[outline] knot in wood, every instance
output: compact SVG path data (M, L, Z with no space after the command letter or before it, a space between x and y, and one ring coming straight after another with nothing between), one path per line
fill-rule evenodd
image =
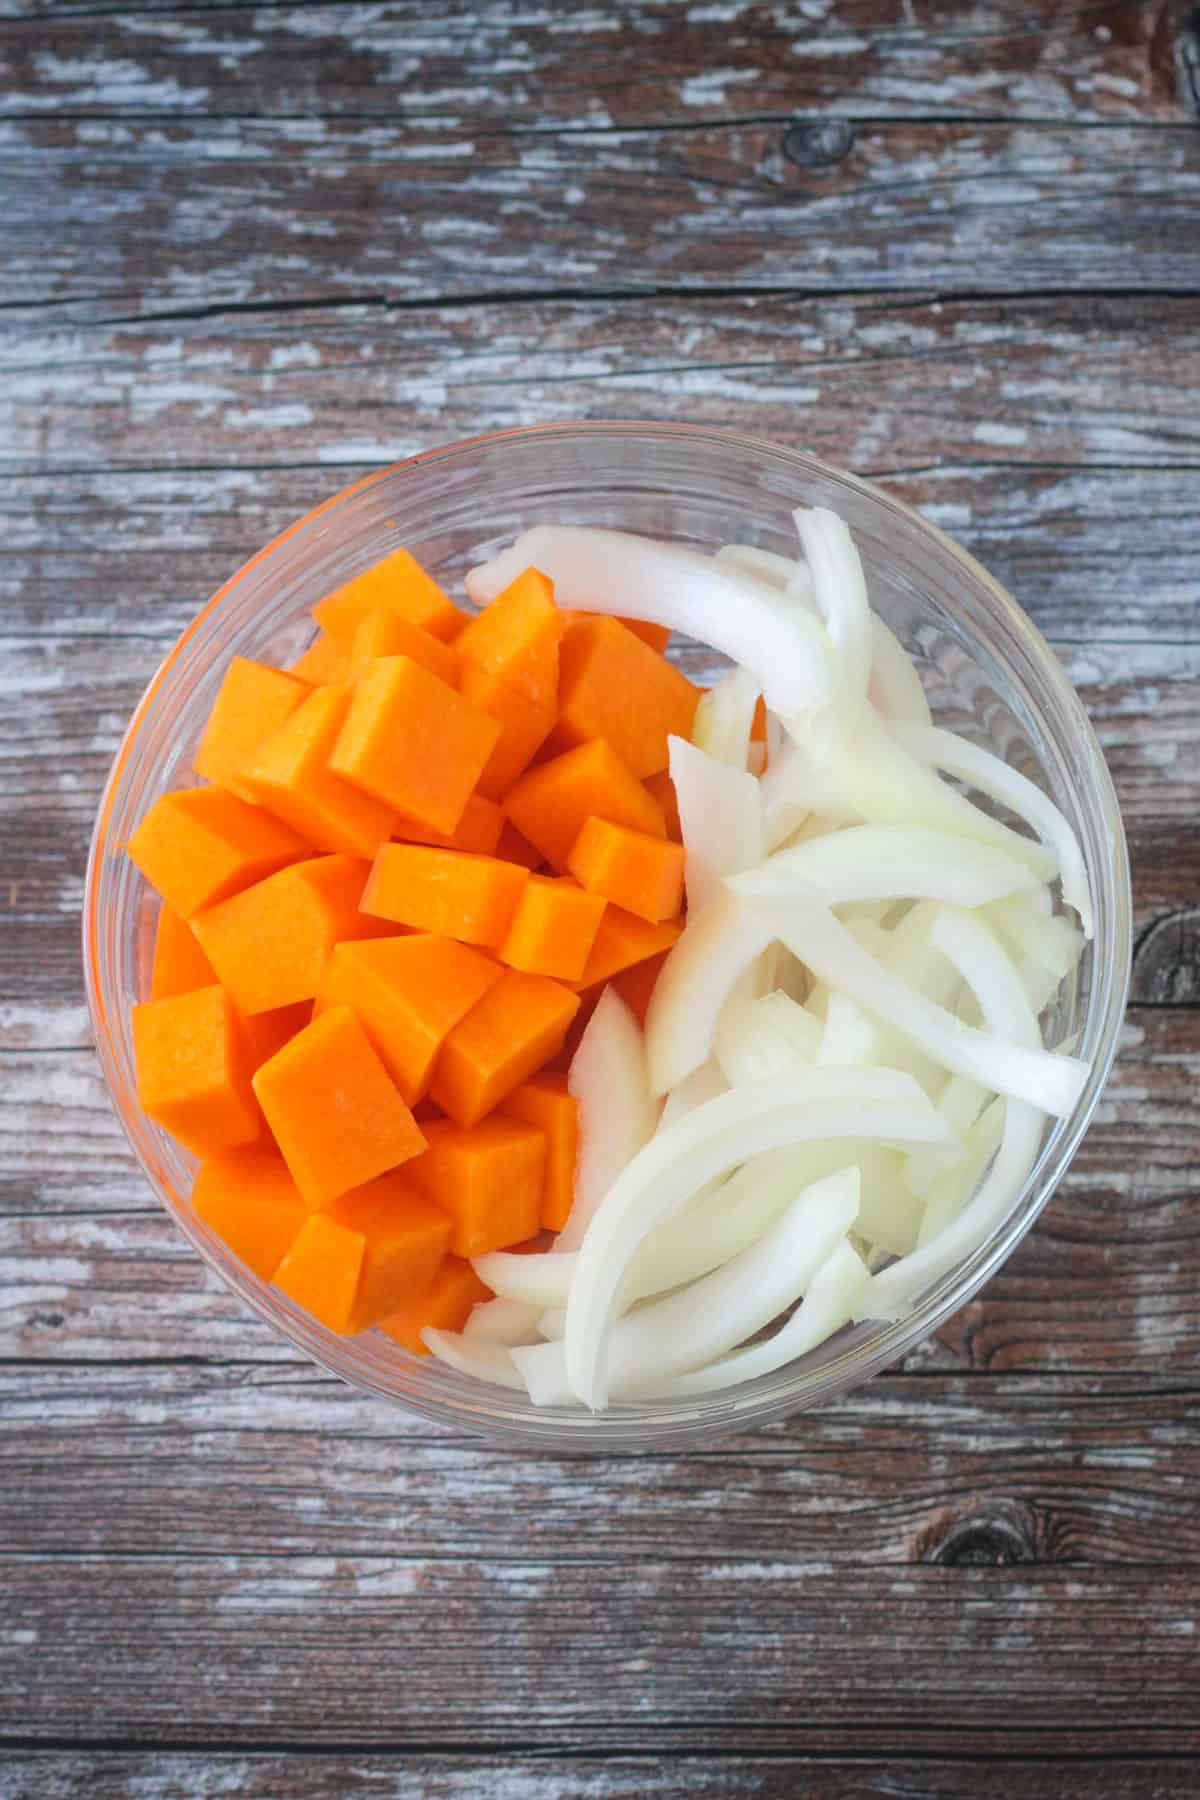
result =
M785 157L797 166L816 169L834 166L849 154L855 141L855 129L848 120L831 119L792 124L785 133L782 146Z
M996 1500L968 1515L957 1518L944 1516L924 1532L917 1546L917 1560L948 1567L971 1566L1002 1566L1037 1563L1043 1559L1038 1546L1041 1533L1034 1509L1019 1501Z
M1168 1007L1200 1006L1200 910L1190 909L1176 912L1154 922L1144 933L1134 952L1130 994L1131 1001L1137 1004Z

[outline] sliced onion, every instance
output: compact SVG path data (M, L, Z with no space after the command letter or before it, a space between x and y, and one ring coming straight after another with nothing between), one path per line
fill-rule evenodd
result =
M478 605L490 601L525 569L534 565L552 580L559 606L643 619L668 625L719 651L754 677L772 710L786 716L823 705L831 697L836 673L828 635L802 606L696 552L630 534L588 527L540 526L522 534L514 545L466 576L467 592Z
M692 741L697 748L718 761L741 772L747 771L754 716L761 690L753 678L739 667L730 671L701 698L693 720Z
M848 995L841 992L831 992L826 1007L824 1026L817 1051L816 1062L821 1066L856 1066L879 1062L882 1045L882 1034L876 1022Z
M778 850L760 865L728 878L730 888L748 899L819 899L831 906L881 898L907 897L937 900L965 906L980 906L1034 885L1035 878L1024 863L995 847L919 826L893 825L860 825Z
M753 1088L734 1090L701 1107L647 1145L617 1180L592 1220L571 1287L566 1338L567 1369L572 1388L585 1403L600 1411L607 1400L603 1364L607 1338L632 1258L654 1226L678 1212L692 1194L753 1155L818 1138L866 1138L902 1144L939 1141L948 1135L945 1123L912 1080L891 1071L867 1069L850 1071L815 1069Z
M998 1149L1002 1138L1007 1102L998 1096L986 1107L981 1115L965 1132L960 1156L954 1165L937 1174L928 1186L923 1215L916 1243L918 1250L934 1241L964 1209L973 1196Z
M762 953L777 932L734 895L722 892L689 921L660 971L646 1016L646 1047L651 1089L660 1095L674 1088L711 1055L720 1013L734 984Z
M481 1255L471 1260L476 1273L497 1295L537 1310L538 1314L547 1309L565 1305L578 1259L578 1253L553 1251L525 1254L497 1251Z
M614 1181L652 1135L658 1122L658 1109L649 1088L644 1038L635 1018L614 987L607 986L588 1024L569 1067L568 1090L577 1101L580 1143L572 1209L556 1243L561 1251L579 1248L590 1221Z
M860 1209L855 1231L875 1250L882 1250L890 1256L906 1255L917 1245L925 1208L921 1199L910 1192L904 1183L902 1169L902 1152L878 1145L858 1145L853 1148L861 1174Z
M511 1346L531 1341L536 1330L539 1308L509 1299L499 1297L476 1305L467 1319L462 1335L469 1340Z
M1086 868L1076 835L1058 807L1035 784L992 753L956 734L934 726L893 725L894 738L916 759L964 781L1025 820L1054 857L1061 876L1064 900L1078 912L1085 936L1091 938L1094 927L1093 909Z
M962 1163L968 1155L966 1137L990 1098L988 1092L979 1082L960 1074L951 1074L935 1102L959 1141L951 1147L929 1147L907 1154L904 1159L904 1179L907 1187L916 1195L927 1195L932 1185L953 1167Z
M930 707L920 676L911 658L898 638L878 615L871 614L872 665L868 696L877 712L890 721L922 726L931 723Z
M743 769L734 768L677 736L669 737L670 776L675 789L686 860L687 897L690 914L698 914L716 896L721 878L757 866L764 854L762 798L758 780Z
M793 516L801 541L817 605L824 619L839 660L841 678L848 699L865 699L871 664L872 637L866 583L859 554L845 520L828 508L796 509Z
M730 1084L715 1056L703 1063L667 1094L656 1128L656 1133L667 1130L688 1113L728 1090Z
M728 1003L721 1015L715 1041L715 1055L729 1086L740 1086L807 1069L817 1062L822 1039L822 1024L802 1006L778 990L761 997L745 1000L736 1006Z
M427 1327L421 1333L423 1341L434 1356L462 1375L490 1384L521 1391L525 1385L512 1360L512 1353L507 1347L481 1339L468 1338L463 1334Z
M847 1238L842 1240L814 1273L801 1304L772 1336L695 1370L655 1385L646 1398L680 1398L724 1390L774 1372L823 1344L851 1320L868 1279L868 1271Z
M901 1031L949 1071L966 1074L992 1090L1027 1102L1063 1118L1074 1109L1089 1073L1088 1065L1076 1058L1045 1050L1040 1044L1011 1043L967 1025L914 990L866 952L827 908L763 903L763 922L799 956L818 979L847 992L863 1006Z
M756 546L733 543L722 546L716 553L715 561L719 564L730 566L781 592L807 581L810 592L812 587L811 576L802 561Z

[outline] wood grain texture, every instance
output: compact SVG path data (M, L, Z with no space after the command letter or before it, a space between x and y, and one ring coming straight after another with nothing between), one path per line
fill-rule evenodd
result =
M453 117L491 128L668 125L709 117L806 114L879 117L1019 115L1101 121L1178 119L1182 105L1172 51L1182 9L1160 4L1090 2L1067 10L1049 0L1012 9L994 5L963 7L946 0L919 9L869 0L788 8L735 0L700 6L638 1L601 10L583 0L509 7L474 7L439 16L417 2L353 7L140 4L111 10L88 0L59 0L50 32L43 8L22 0L4 0L0 18L13 21L0 39L0 85L5 113L228 114L401 117L412 124Z
M0 200L7 228L1 298L7 305L61 305L75 318L110 318L219 307L373 298L415 306L470 296L673 290L716 284L750 289L899 291L916 286L1019 293L1042 289L1194 292L1200 281L1200 138L1189 125L1153 130L1002 123L864 125L847 156L831 168L802 168L786 156L780 125L698 126L664 134L645 131L490 134L343 119L79 120L0 120Z

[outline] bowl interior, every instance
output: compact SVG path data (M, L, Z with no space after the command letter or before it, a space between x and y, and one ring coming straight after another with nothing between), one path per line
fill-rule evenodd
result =
M238 572L172 650L136 712L102 802L89 868L85 912L85 960L98 1049L110 1091L134 1149L169 1212L209 1265L263 1317L321 1364L356 1384L442 1419L528 1444L592 1450L695 1440L783 1415L837 1393L897 1359L960 1306L1009 1254L1054 1190L1095 1106L1115 1050L1130 964L1128 872L1118 810L1099 747L1073 692L1045 643L1011 599L951 541L884 493L809 458L749 439L686 427L584 425L505 433L436 451L384 471L310 514ZM1096 936L1043 1019L1047 1043L1068 1046L1093 1062L1093 1075L1074 1115L1049 1127L1038 1164L1007 1220L980 1251L934 1286L903 1323L854 1326L786 1370L703 1401L624 1406L595 1419L581 1410L538 1411L516 1394L475 1385L429 1359L414 1359L377 1331L349 1341L331 1334L237 1262L194 1216L186 1199L194 1164L137 1106L129 1018L131 1004L147 994L157 900L120 848L158 793L195 782L190 759L230 657L238 654L286 664L313 635L308 609L333 588L403 544L454 591L464 572L535 522L610 525L710 551L732 539L795 555L794 506L829 505L847 518L864 561L873 604L917 659L937 720L994 750L1049 791L1079 835L1096 899ZM683 643L675 653L691 675L704 681L721 670L721 659L702 646Z

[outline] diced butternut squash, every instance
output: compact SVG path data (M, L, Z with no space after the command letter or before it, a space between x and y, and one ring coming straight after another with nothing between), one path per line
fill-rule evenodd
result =
M580 1003L577 995L550 978L509 970L447 1036L435 1065L432 1092L435 1103L452 1119L464 1126L476 1124L558 1051Z
M667 953L663 951L630 966L612 976L612 984L633 1013L639 1023L644 1025L651 997Z
M203 732L193 763L196 774L252 803L257 798L246 782L246 770L253 763L258 747L286 721L310 691L310 685L290 674L242 657L235 657L229 666Z
M193 1184L191 1203L199 1218L261 1279L269 1282L307 1218L307 1210L282 1158L275 1151L255 1145L210 1157L201 1166Z
M311 1001L305 1000L240 1018L250 1050L252 1067L255 1069L270 1058L311 1021L313 1007Z
M513 862L531 871L538 871L543 865L544 859L539 851L529 843L510 821L505 818L494 853L503 860Z
M329 758L329 769L404 816L444 833L453 833L499 736L499 725L465 701L453 688L405 655L377 659L355 688L340 732Z
M289 672L313 686L341 685L350 681L353 658L351 641L333 637L321 631L310 645L291 666Z
M344 585L313 608L313 617L331 636L350 640L361 621L370 613L380 609L393 612L446 643L453 638L465 623L466 615L452 603L443 590L407 550L400 548Z
M395 820L394 809L365 793L330 770L327 762L348 713L353 689L347 685L316 688L284 724L263 743L246 774L246 783L262 804L290 824L316 849L370 857L391 835Z
M155 801L130 838L127 847L131 859L164 900L185 920L199 909L222 899L311 853L308 845L279 819L218 788L208 787L164 793Z
M540 1222L543 1229L557 1232L563 1228L572 1207L579 1138L577 1102L568 1091L565 1074L544 1071L536 1074L511 1093L503 1103L501 1110L505 1116L536 1127L545 1134L547 1145L546 1165L542 1193Z
M558 688L559 646L565 620L554 603L552 582L532 567L521 574L460 631L454 646L463 660L488 673L521 694L540 710L554 709Z
M598 983L587 987L577 987L580 1005L566 1033L559 1049L544 1067L547 1073L567 1073L581 1040L604 990L604 983Z
M424 1137L360 1024L348 1007L338 1006L325 1011L256 1071L252 1082L262 1110L305 1202L314 1210L417 1155L424 1148Z
M622 618L619 622L660 655L665 651L671 636L671 627L650 621Z
M751 725L750 738L752 742L760 742L765 744L767 740L767 717L765 701L761 693L757 699Z
M164 901L159 912L155 941L151 978L150 999L155 1000L190 991L213 984L218 979L189 924Z
M336 1004L352 1007L407 1105L414 1106L428 1091L435 1059L447 1035L504 973L499 964L449 937L415 934L367 942L347 942L336 945L324 971L316 1005L317 1014Z
M495 854L505 821L501 806L475 792L468 799L458 825L453 833L445 834L403 817L397 819L394 836L400 840L487 856Z
M637 777L642 778L668 767L668 735L689 737L700 691L674 666L614 618L583 615L574 617L561 644L558 715L550 746L561 751L598 737L607 741Z
M669 949L679 937L683 926L677 919L652 924L621 908L610 903L606 908L579 988L584 989L606 981L621 971Z
M666 836L676 844L682 843L682 831L675 787L668 771L664 770L647 778L644 785L661 808L666 826Z
M186 1147L202 1157L256 1141L260 1137L261 1121L251 1088L250 1054L241 1023L225 991L217 984L132 1007L132 1022L139 1101L144 1111Z
M327 1329L343 1335L350 1333L366 1250L364 1234L340 1224L319 1211L308 1216L275 1273L274 1284Z
M586 821L567 860L569 868L586 892L612 902L652 924L676 916L683 899L684 851L680 845L594 817Z
M367 673L371 662L386 656L403 655L418 663L440 679L452 686L457 682L459 662L456 650L395 612L380 609L366 615L356 629L353 636L348 680L357 680Z
M291 867L196 915L195 932L207 957L241 1013L249 1016L314 998L333 945L341 939L377 935L378 922L357 910L369 869L362 859L338 855L315 858Z
M521 1242L538 1231L548 1140L539 1128L506 1117L493 1117L466 1129L449 1121L431 1123L426 1129L428 1148L408 1166L411 1179L451 1217L450 1249L456 1256L473 1256Z
M479 792L492 799L502 799L527 768L555 725L554 703L538 704L488 671L465 661L459 677L459 691L472 706L492 719L499 728L499 737L477 782Z
M504 804L506 814L520 832L561 872L566 872L570 851L587 818L594 816L662 837L666 833L661 808L608 743L598 738L529 770L507 794Z
M604 911L604 898L586 892L572 880L531 875L522 890L507 936L497 952L501 961L516 969L566 980L578 980L582 974Z
M325 1218L340 1229L360 1235L364 1243L359 1282L348 1323L342 1328L352 1334L367 1329L402 1304L418 1300L427 1293L446 1252L452 1228L451 1216L409 1181L406 1174L388 1173L340 1197L325 1210Z
M505 940L522 890L529 878L527 870L497 859L409 844L385 844L375 860L361 903L364 912L423 931L433 932L467 943L495 948Z
M469 1261L448 1254L443 1260L428 1291L424 1295L401 1306L379 1322L380 1329L414 1355L423 1356L431 1354L420 1335L426 1327L457 1332L461 1331L475 1305L492 1298L491 1292L478 1276Z

